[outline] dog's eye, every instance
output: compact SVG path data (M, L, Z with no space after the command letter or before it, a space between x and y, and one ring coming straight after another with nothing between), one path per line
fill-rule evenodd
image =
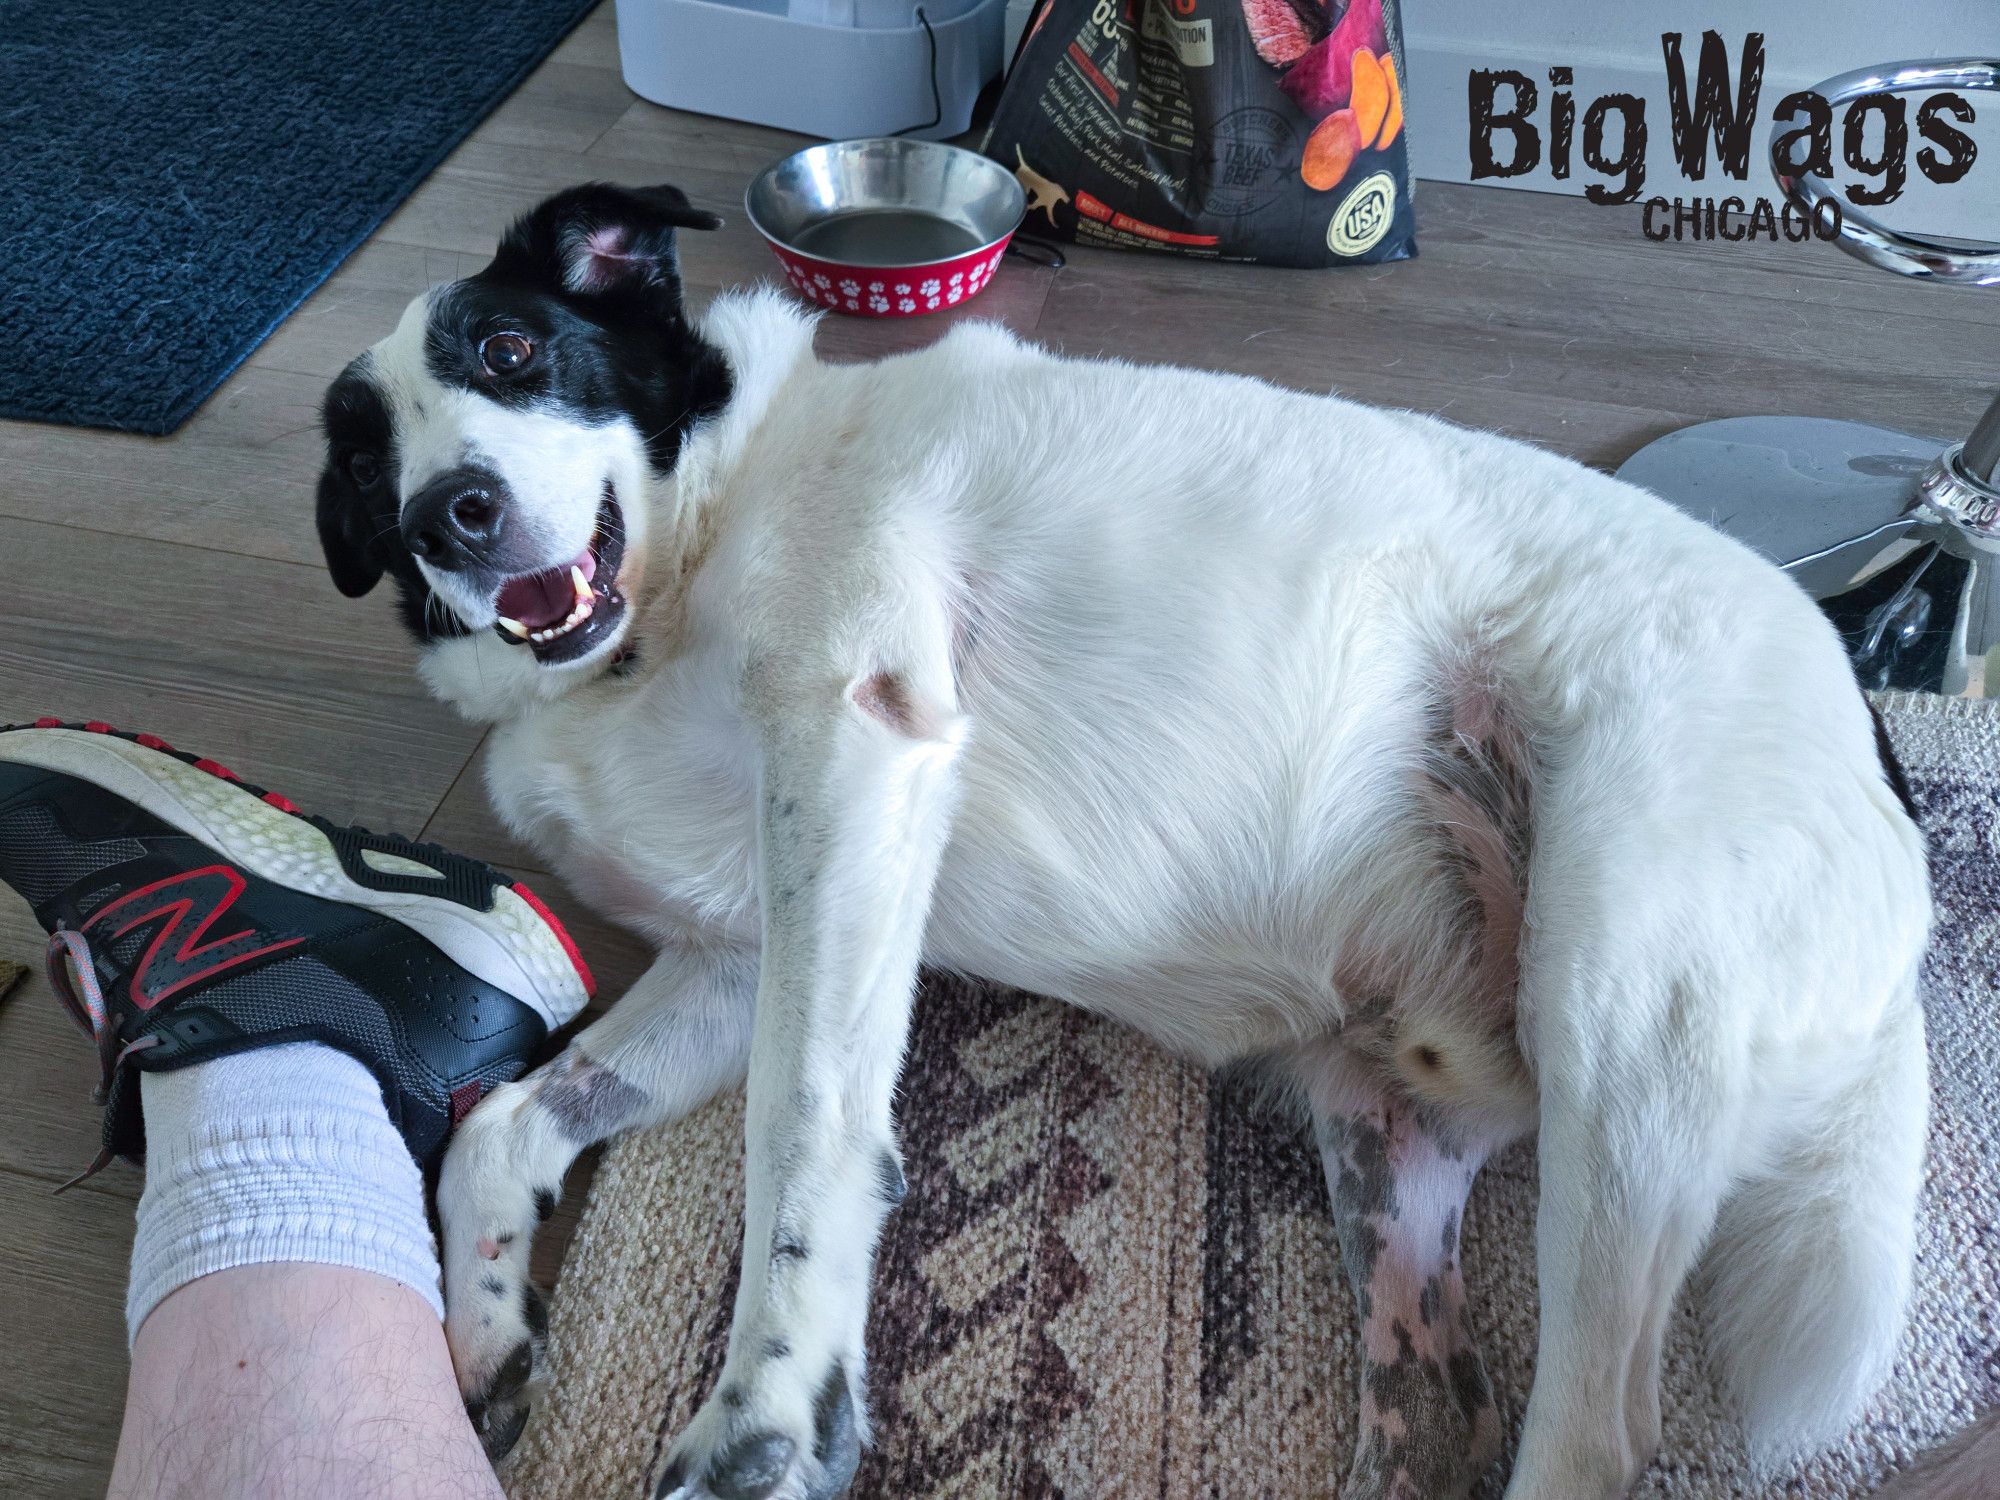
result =
M482 363L489 374L503 376L518 373L529 365L534 355L534 346L524 335L512 332L501 332L490 335L482 341L479 352Z
M346 462L347 473L354 484L363 490L371 487L380 477L380 463L374 454L364 451L351 453Z

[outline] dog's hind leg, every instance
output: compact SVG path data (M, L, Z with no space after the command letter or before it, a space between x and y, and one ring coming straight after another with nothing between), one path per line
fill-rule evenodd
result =
M1641 979L1647 965L1637 959L1626 965L1567 964L1573 982L1602 987L1594 1005L1543 1004L1544 1013L1588 1012L1610 1024L1569 1027L1548 1014L1537 1029L1535 1056L1541 1092L1540 1185L1536 1240L1540 1314L1537 1365L1508 1500L1608 1500L1623 1494L1657 1447L1660 1429L1658 1370L1663 1334L1674 1297L1706 1240L1751 1127L1742 1085L1750 1075L1739 1057L1731 1062L1721 1028L1686 979ZM1521 994L1524 1012L1541 1000L1529 979Z
M1411 1098L1343 1077L1321 1077L1308 1082L1316 1136L1332 1200L1338 1244L1360 1318L1362 1362L1359 1439L1341 1500L1460 1500L1498 1456L1501 1435L1498 1414L1467 1316L1458 1256L1459 1226L1467 1193L1494 1140L1453 1130Z
M446 1331L462 1393L489 1454L497 1457L511 1447L525 1422L539 1376L545 1320L540 1295L529 1278L529 1244L536 1225L551 1211L565 1173L581 1150L620 1131L653 1125L685 1114L743 1077L747 1065L757 970L754 952L675 949L664 952L609 1013L582 1032L558 1058L517 1082L500 1086L462 1122L444 1161L438 1188L447 1310Z
M1849 1081L1774 1151L1773 1160L1738 1186L1723 1209L1704 1265L1706 1322L1716 1366L1740 1411L1753 1455L1773 1463L1818 1446L1844 1430L1887 1376L1903 1329L1911 1284L1917 1194L1922 1179L1928 1098L1923 1020L1913 972ZM2000 1468L1994 1469L1994 1491L2000 1494Z

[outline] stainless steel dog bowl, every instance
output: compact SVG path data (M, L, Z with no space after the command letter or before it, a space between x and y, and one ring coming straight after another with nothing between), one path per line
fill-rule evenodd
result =
M940 310L976 293L989 280L1025 212L1025 192L1010 171L981 155L942 143L896 138L870 138L829 143L800 151L773 164L753 179L744 197L747 216L776 252L795 288L820 306L864 316L904 316Z

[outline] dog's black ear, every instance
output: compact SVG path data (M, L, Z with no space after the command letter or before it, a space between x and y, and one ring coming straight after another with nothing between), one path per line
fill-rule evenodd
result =
M636 188L593 182L564 191L543 202L509 229L496 253L492 271L576 294L634 294L666 301L677 316L680 310L680 287L675 236L679 228L714 230L724 222L718 215L695 207L680 189L665 185Z
M336 586L348 597L364 596L394 564L400 544L393 477L397 446L388 408L370 375L373 355L365 354L354 361L330 386L321 407L321 427L326 439L325 458L317 486L316 522L326 561Z
M369 593L385 571L371 542L372 513L330 457L319 479L315 519L329 571L338 590L347 597L359 597Z

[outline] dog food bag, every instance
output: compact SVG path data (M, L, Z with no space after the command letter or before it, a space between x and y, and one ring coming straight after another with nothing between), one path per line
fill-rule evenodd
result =
M1403 112L1405 70L1396 0L1041 0L1029 21L983 149L1016 172L1029 197L1023 233L1087 243L1304 268L1405 259L1416 249Z

